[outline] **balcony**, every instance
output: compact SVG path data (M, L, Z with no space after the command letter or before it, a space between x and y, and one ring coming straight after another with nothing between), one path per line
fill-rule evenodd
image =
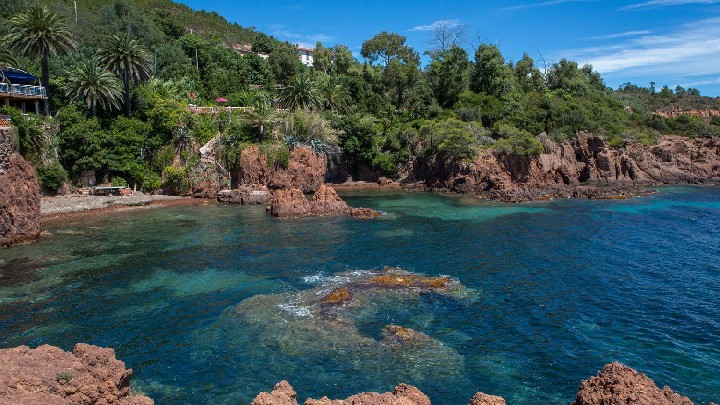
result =
M24 100L38 100L47 98L47 92L45 88L41 86L27 85L16 84L0 83L0 98L6 98Z

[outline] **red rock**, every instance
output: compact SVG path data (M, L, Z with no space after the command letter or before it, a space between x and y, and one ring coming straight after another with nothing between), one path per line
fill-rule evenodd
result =
M406 384L401 384L396 387L392 393L383 393L367 392L358 394L351 396L344 400L334 400L324 397L319 400L309 399L305 401L305 405L430 405L431 403L429 398L417 388Z
M311 214L317 216L340 215L344 214L349 208L347 204L341 199L333 188L326 185L322 184L312 198L311 203Z
M623 405L627 404L646 405L693 405L692 401L666 387L661 390L651 379L644 374L639 373L635 370L619 363L612 363L605 366L597 375L581 382L575 401L571 405Z
M288 382L284 380L274 386L273 390L270 393L262 392L256 396L251 405L297 405L297 395L292 386Z
M258 184L244 184L233 190L223 190L217 193L217 201L221 203L230 204L253 205L264 204L272 199L272 195L266 186Z
M269 177L268 185L271 189L292 188L297 188L306 193L315 192L324 183L326 171L327 161L324 155L314 153L310 148L304 147L296 147L290 152L287 170L279 169L274 170Z
M276 190L273 195L273 201L271 207L271 215L282 218L302 217L309 216L311 212L311 205L303 193L298 189L291 189L287 190Z
M19 154L4 154L0 163L0 247L8 246L35 241L40 233L40 190L35 170ZM9 133L5 130L0 130L0 148L9 148Z
M381 215L380 212L367 208L350 208L347 212L351 217L361 219L371 219L379 217Z
M114 350L83 344L77 344L73 352L66 352L56 347L44 345L32 350L25 346L0 350L0 397L4 403L23 404L127 404L148 405L153 404L152 399L144 396L131 396L129 385L133 370L125 368L125 364L115 358Z
M252 145L243 149L239 157L237 179L239 184L266 184L269 170L265 156L261 154L257 146Z
M477 392L470 401L469 405L506 405L506 401L502 397L485 394L481 392Z

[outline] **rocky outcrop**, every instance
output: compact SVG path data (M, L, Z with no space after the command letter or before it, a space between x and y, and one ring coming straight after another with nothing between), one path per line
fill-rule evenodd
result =
M502 397L485 394L481 392L479 392L474 395L469 404L470 405L506 405L506 401Z
M318 191L315 193L310 201L306 198L302 191L298 189L278 190L274 192L272 204L270 208L270 213L274 216L282 218L293 218L313 216L322 216L347 215L356 218L374 218L380 215L379 212L366 208L354 208L350 207L340 198L332 187L323 184L319 186Z
M4 151L0 157L0 208L0 247L9 246L35 241L40 233L40 190L35 170L18 154L8 153L11 149L9 130L0 129L0 148Z
M247 184L261 184L267 186L270 190L298 188L305 193L315 192L324 182L326 171L327 161L324 155L314 153L310 148L302 147L297 147L291 150L289 154L287 169L279 167L269 167L265 155L261 153L257 146L247 146L241 153L234 179L238 185Z
M0 402L18 404L95 404L150 405L154 402L146 396L131 396L129 385L133 370L125 368L125 364L115 358L114 350L85 344L77 344L72 353L45 344L33 350L25 346L0 350Z
M238 187L238 189L230 190L223 190L217 193L217 201L221 203L230 204L252 205L263 204L267 203L272 199L272 195L266 186L258 184L243 184Z
M666 387L661 389L648 377L620 363L612 363L605 366L598 375L582 381L576 398L572 405L693 405L692 401ZM344 400L334 400L324 397L318 400L308 399L304 405L431 405L430 399L416 387L400 383L392 393L363 393L354 395ZM276 385L272 393L260 393L252 405L293 405L297 403L295 390L284 380ZM383 332L384 338L403 343L426 339L431 339L427 335L391 324ZM478 392L470 400L469 405L505 405L506 401L501 397Z
M605 365L598 375L583 381L580 385L580 389L572 405L622 405L627 404L650 405L693 405L692 401L666 387L660 389L648 376L617 362Z
M537 138L543 142L544 152L536 156L517 156L487 151L470 162L451 160L436 157L434 161L416 164L415 179L425 179L425 187L430 190L475 193L496 199L512 201L562 197L605 198L629 196L644 192L644 187L661 184L679 184L720 183L720 140L704 138L663 137L657 145L647 146L637 143L627 144L618 148L611 148L604 139L582 132L572 141L557 143L542 134Z

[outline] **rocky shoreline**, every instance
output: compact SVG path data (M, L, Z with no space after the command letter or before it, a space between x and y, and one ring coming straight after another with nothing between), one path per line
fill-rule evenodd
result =
M78 343L72 352L66 352L56 347L45 345L33 349L23 346L0 350L0 403L24 404L151 405L155 402L147 396L132 393L129 386L133 369L126 369L123 362L116 359L113 349ZM648 376L617 362L605 365L598 374L582 381L571 405L619 405L623 404L646 405L693 405L691 400L666 386L661 389ZM431 399L416 387L401 383L390 393L365 392L353 395L345 399L332 399L325 397L318 399L309 398L304 401L304 405L431 405ZM271 391L258 393L251 405L298 405L298 394L287 381L280 381ZM500 396L476 392L469 401L469 405L505 405L506 401ZM405 330L396 326L393 333L402 340Z

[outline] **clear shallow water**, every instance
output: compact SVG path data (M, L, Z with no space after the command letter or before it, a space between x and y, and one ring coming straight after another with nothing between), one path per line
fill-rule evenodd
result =
M388 214L379 220L363 221L344 218L277 220L265 214L263 207L206 206L137 210L82 222L49 224L51 234L35 244L0 251L0 346L53 344L69 350L76 341L115 347L117 356L134 369L133 387L164 403L249 403L256 393L288 378L302 397L344 397L363 390L389 390L400 381L419 386L437 404L466 403L477 389L506 397L509 403L570 403L580 381L597 372L608 361L619 360L703 404L720 397L720 188L669 188L654 196L623 201L568 200L514 205L488 203L465 197L412 193L352 193L345 198L351 205L372 207ZM352 271L378 269L388 265L427 275L449 275L462 284L465 294L378 295L348 316L349 324L330 323L321 317L306 320L296 296L342 282ZM386 324L397 324L426 333L432 340L427 347L388 350L378 343Z

